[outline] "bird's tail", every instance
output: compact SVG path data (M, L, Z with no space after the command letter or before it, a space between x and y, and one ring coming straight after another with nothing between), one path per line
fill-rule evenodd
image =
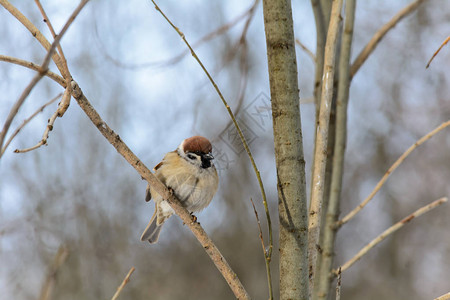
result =
M153 244L157 242L160 234L163 223L162 223L158 225L157 222L157 215L156 210L155 212L147 226L143 233L141 237L141 241L143 241L148 240L150 244Z

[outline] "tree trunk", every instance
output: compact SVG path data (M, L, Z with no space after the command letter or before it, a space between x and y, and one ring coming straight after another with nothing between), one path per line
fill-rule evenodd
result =
M290 0L263 0L263 6L270 84L273 121L275 155L277 171L278 201L280 228L280 299L308 299L308 265L307 242L308 234L307 229L308 223L305 175L299 102L299 93L291 5Z

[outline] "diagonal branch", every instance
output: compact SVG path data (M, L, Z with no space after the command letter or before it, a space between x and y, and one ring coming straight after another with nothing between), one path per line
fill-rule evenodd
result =
M186 39L184 33L170 21L170 20L162 11L159 7L154 0L151 0L154 5L156 10L162 15L171 26L179 35L189 49L192 55L199 64L202 69L208 78L215 89L233 122L245 149L248 155L258 181L266 214L267 221L268 225L269 239L268 254L267 252L270 261L271 257L273 248L273 239L271 221L266 195L263 183L258 169L250 149L246 141L242 131L236 120L234 115L230 107L221 92L214 80L201 61L189 43Z
M52 263L48 269L46 278L41 289L39 300L44 300L51 299L51 297L55 283L57 274L58 274L59 270L66 260L69 254L69 250L65 246L61 245L58 250L54 258Z
M346 270L356 262L370 250L387 237L397 231L405 225L414 219L435 208L444 203L448 200L445 196L419 209L413 213L409 215L386 230L381 234L364 247L352 258L336 270L333 270L333 274L336 275L338 274L338 270L342 271Z
M385 35L393 28L405 17L412 13L421 3L426 0L416 0L401 10L388 22L379 29L374 35L367 45L363 49L355 60L351 67L350 78L354 78L353 77L368 57L375 49L378 44Z
M450 292L448 293L447 293L436 298L433 300L449 300L450 298Z
M450 36L446 38L446 39L441 45L435 52L430 59L427 64L426 67L427 68L429 67L432 61L435 57L440 51L450 40Z
M387 171L366 199L360 204L356 207L344 217L336 223L336 227L340 227L354 217L359 211L363 209L381 188L388 178L391 173L395 171L397 167L401 164L412 151L425 142L433 136L445 128L450 125L450 120L443 123L439 126L421 138L417 141L404 152L394 163Z
M37 39L40 44L48 51L52 48L50 43L34 24L26 17L15 7L7 0L0 0L0 4L7 10L20 22L29 30L33 37ZM62 75L64 71L61 61L61 59L57 53L53 53L52 58Z
M118 287L116 292L111 299L112 300L117 300L117 299L119 296L125 285L129 282L130 278L130 277L135 270L134 266L133 268L132 266L131 268L122 282L119 287Z
M44 19L44 21L47 25L54 39L55 37L56 39L56 33L52 25L50 20L47 15L43 7L40 2L40 0L35 0L35 2L39 9ZM69 79L71 77L70 74L65 56L63 52L62 48L60 44L58 44L57 47L61 60L64 73L62 73L65 79Z
M57 109L49 119L41 140L35 145L29 148L23 149L18 149L14 150L14 153L23 153L31 151L36 149L42 146L47 144L47 141L49 136L49 132L52 131L57 117L61 117L60 113L59 112L61 107L61 103L67 103L68 99L70 99L71 95L70 94L70 86L69 84L63 94L61 102Z
M223 276L237 298L242 299L251 299L236 274L231 268L216 246L203 229L199 223L193 221L192 217L187 210L183 207L178 199L169 191L165 185L158 180L155 176L128 147L121 139L101 118L97 112L89 102L76 82L72 80L71 84L72 88L72 95L76 100L79 105L94 125L111 144L117 151L139 174L143 178L154 188L156 192L166 199L179 217L190 229Z
M48 66L53 55L56 45L58 45L60 41L78 14L88 1L89 0L82 0L75 10L73 12L65 24L60 32L56 37L53 42L50 46L38 73L34 77L22 93L18 100L16 101L7 117L2 130L0 133L0 148L2 147L4 139L9 128L12 122L19 110L22 105L34 87L46 73L48 70ZM6 0L0 0L0 3L6 7L5 5L9 4L9 2L4 3Z

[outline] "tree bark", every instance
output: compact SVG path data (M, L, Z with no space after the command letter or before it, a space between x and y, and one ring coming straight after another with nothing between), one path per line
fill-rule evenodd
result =
M303 153L298 82L291 4L290 0L263 0L263 6L269 73L273 121L275 155L277 171L278 201L280 228L280 299L308 299L308 280L307 227L308 223L305 175L305 163Z

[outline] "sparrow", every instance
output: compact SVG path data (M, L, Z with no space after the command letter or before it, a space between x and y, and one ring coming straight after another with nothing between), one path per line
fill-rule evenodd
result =
M161 162L155 166L154 170L157 178L171 190L181 203L190 213L197 212L208 206L217 190L218 186L218 177L216 169L213 163L212 146L210 142L207 138L200 136L193 136L182 141L176 150L166 154ZM146 191L146 195L145 199L147 202L153 199L155 203L155 211L151 219L141 237L141 241L147 240L152 244L157 243L163 223L174 213L168 202L164 199L148 185Z

